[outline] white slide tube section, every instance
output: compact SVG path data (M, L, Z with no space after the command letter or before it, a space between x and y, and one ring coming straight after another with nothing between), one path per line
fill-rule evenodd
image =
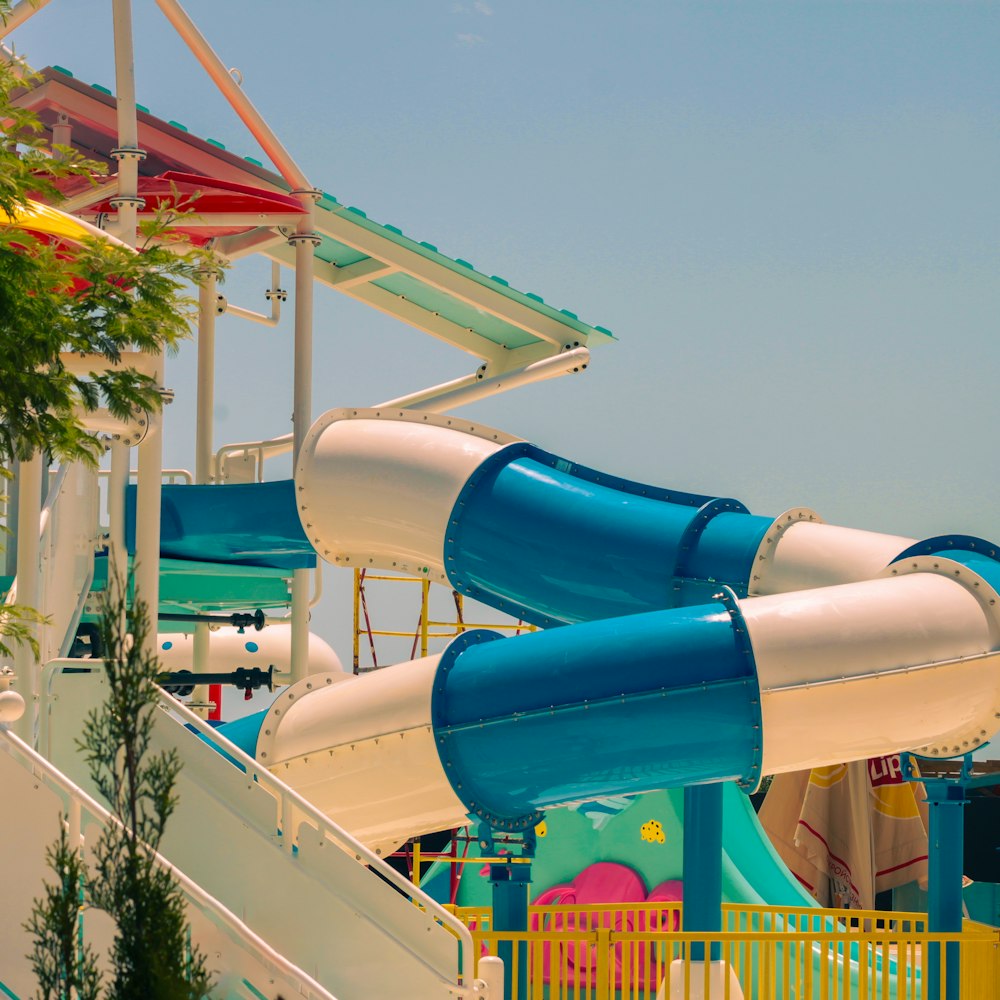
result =
M889 570L885 578L741 602L756 661L761 692L764 736L762 774L785 772L912 749L938 758L972 751L996 730L1000 711L1000 632L993 589L965 566L938 557L908 561L906 569Z
M459 418L395 409L333 409L318 419L309 432L300 453L295 477L304 529L321 556L333 563L349 566L374 566L445 580L442 555L448 518L462 488L479 465L503 446L519 440L490 428L483 428Z
M902 552L915 543L915 539L823 523L813 511L795 510L779 516L763 540L755 559L749 587L749 596L762 596L853 582L875 577Z
M333 686L314 685L308 679L290 688L277 699L265 717L257 744L257 759L336 822L379 853L389 853L413 834L464 825L468 811L454 793L436 749L430 718L432 685L440 657L436 655L359 676L350 675Z

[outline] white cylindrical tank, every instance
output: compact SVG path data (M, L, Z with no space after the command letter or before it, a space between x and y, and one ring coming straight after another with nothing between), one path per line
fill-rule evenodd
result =
M291 626L283 624L273 624L259 631L247 628L243 633L231 625L211 629L208 661L203 668L207 671L217 672L256 667L266 671L269 666L274 665L276 675L288 675L290 671L291 649ZM164 671L194 670L194 633L160 633L157 637L157 654ZM308 653L308 674L345 671L335 651L320 636L310 633Z

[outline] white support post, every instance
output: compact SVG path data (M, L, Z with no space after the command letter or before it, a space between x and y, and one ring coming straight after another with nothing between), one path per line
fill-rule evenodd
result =
M314 248L320 241L313 229L315 205L319 192L309 189L294 192L299 196L306 211L295 234L289 241L294 246L295 260L294 395L293 400L293 467L311 423L311 403L313 336ZM305 677L308 669L310 571L306 569L294 570L291 598L291 680L293 684Z
M214 481L213 459L215 366L215 330L217 311L217 280L214 272L205 272L199 289L198 345L195 483L203 485ZM207 623L199 622L195 627L193 646L193 669L195 673L207 672L209 665L210 631ZM208 702L208 686L198 684L193 691L193 703L204 704ZM198 709L197 714L205 717L208 710Z
M206 484L214 481L216 470L213 470L214 404L215 374L215 338L217 299L217 280L213 271L202 275L203 281L199 288L199 307L198 328L196 446L195 483Z
M138 165L145 157L145 152L139 148L135 92L131 0L113 0L114 40L116 72L118 146L109 154L118 164L117 176L118 186L117 195L110 200L118 215L118 237L130 246L136 246L137 214L145 204L138 194Z
M122 441L114 441L111 445L111 456L110 473L107 485L107 500L109 524L108 547L109 571L108 575L109 583L108 596L112 601L117 597L112 592L113 581L117 580L123 584L127 584L128 564L125 531L125 497L130 471L130 447Z
M136 114L131 0L113 0L114 40L116 71L118 146L111 154L118 162L118 194L111 202L118 212L118 236L128 244L135 247L137 214L143 203L138 194L138 166L146 154L138 147L138 126ZM161 414L151 412L148 432L138 449L138 474L136 516L135 575L136 598L145 602L151 625L147 640L147 653L155 655L159 593L160 503L163 449ZM153 376L158 386L163 384L163 352L157 357Z
M44 465L41 454L37 453L29 460L20 462L17 485L18 495L17 604L44 611L40 606L40 548L39 529L42 506L41 494ZM29 646L23 643L14 647L14 667L17 680L17 689L24 699L25 711L14 727L16 734L32 747L36 746L35 736L38 705L40 666ZM39 639L39 627L29 623L28 630L32 637Z
M57 113L56 119L52 127L52 143L53 147L70 147L72 139L72 124L68 115L61 111ZM54 148L53 153L54 157L61 159L65 159L65 155Z
M195 626L193 641L193 672L198 673L207 672L209 667L210 637L209 623L199 621ZM192 694L192 705L206 705L209 700L209 685L195 685ZM203 718L208 718L209 709L192 707L193 712Z

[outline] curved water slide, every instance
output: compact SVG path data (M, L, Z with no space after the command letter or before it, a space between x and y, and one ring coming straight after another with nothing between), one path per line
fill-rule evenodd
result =
M922 542L823 524L814 512L798 508L773 519L752 515L738 501L663 490L596 473L491 429L432 414L377 409L330 411L310 431L296 471L296 494L305 531L319 553L334 563L392 568L449 581L459 591L515 615L555 628L505 641L482 629L457 637L443 653L322 688L307 680L285 692L267 712L228 727L236 740L366 843L387 844L480 815L502 830L524 828L549 807L611 795L729 779L751 791L765 775L910 749L932 756L951 756L985 742L1000 718L1000 562L992 544L956 535Z

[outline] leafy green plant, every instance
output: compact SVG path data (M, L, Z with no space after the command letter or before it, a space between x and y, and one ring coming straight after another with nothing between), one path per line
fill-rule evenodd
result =
M112 1000L200 1000L212 986L201 953L188 947L184 899L174 877L155 857L176 804L174 789L180 764L175 751L152 752L151 743L159 693L156 681L160 668L157 658L146 651L150 624L145 603L139 598L127 609L122 585L110 589L116 596L106 606L99 629L110 691L106 704L87 718L81 744L94 784L122 825L108 826L97 845L90 889L91 902L114 918L117 928L111 956L113 980L106 995Z
M118 419L128 419L140 412L154 413L162 407L162 387L136 367L121 362L127 351L151 354L174 350L187 335L196 304L188 290L210 272L219 274L219 264L206 249L178 249L169 227L191 210L176 207L142 224L139 251L95 237L68 252L14 224L29 210L32 197L58 203L61 197L57 183L66 176L101 172L104 168L64 149L56 158L46 146L38 117L15 104L16 92L37 80L21 67L0 61L0 358L4 367L0 385L0 468L42 453L54 459L98 464L105 444L85 426L85 416L104 405ZM27 609L0 605L0 654L9 654L8 644L33 643L33 625L40 621ZM93 359L86 371L68 370L65 360L70 354ZM0 20L11 6L0 0Z
M93 952L78 941L79 915L84 889L84 865L79 853L69 843L65 826L61 818L59 839L47 849L46 861L56 876L55 882L46 884L44 897L36 900L26 928L35 941L30 957L38 983L37 1000L66 1000L73 995L78 1000L95 1000L99 997L100 979Z
M36 942L30 957L39 983L39 1000L69 1000L75 988L77 1000L100 996L113 1000L201 1000L213 987L203 954L189 942L184 897L170 869L156 856L176 803L175 786L180 764L175 751L154 752L151 742L159 698L157 658L144 650L150 626L146 605L139 599L128 609L121 581L112 581L99 628L109 691L105 703L88 715L80 746L95 786L117 821L109 823L94 847L92 868L88 873L61 828L59 841L47 853L57 880L36 903L28 928ZM85 885L88 904L109 914L117 928L109 957L109 982L99 994L93 955L79 947L76 922L81 884Z

